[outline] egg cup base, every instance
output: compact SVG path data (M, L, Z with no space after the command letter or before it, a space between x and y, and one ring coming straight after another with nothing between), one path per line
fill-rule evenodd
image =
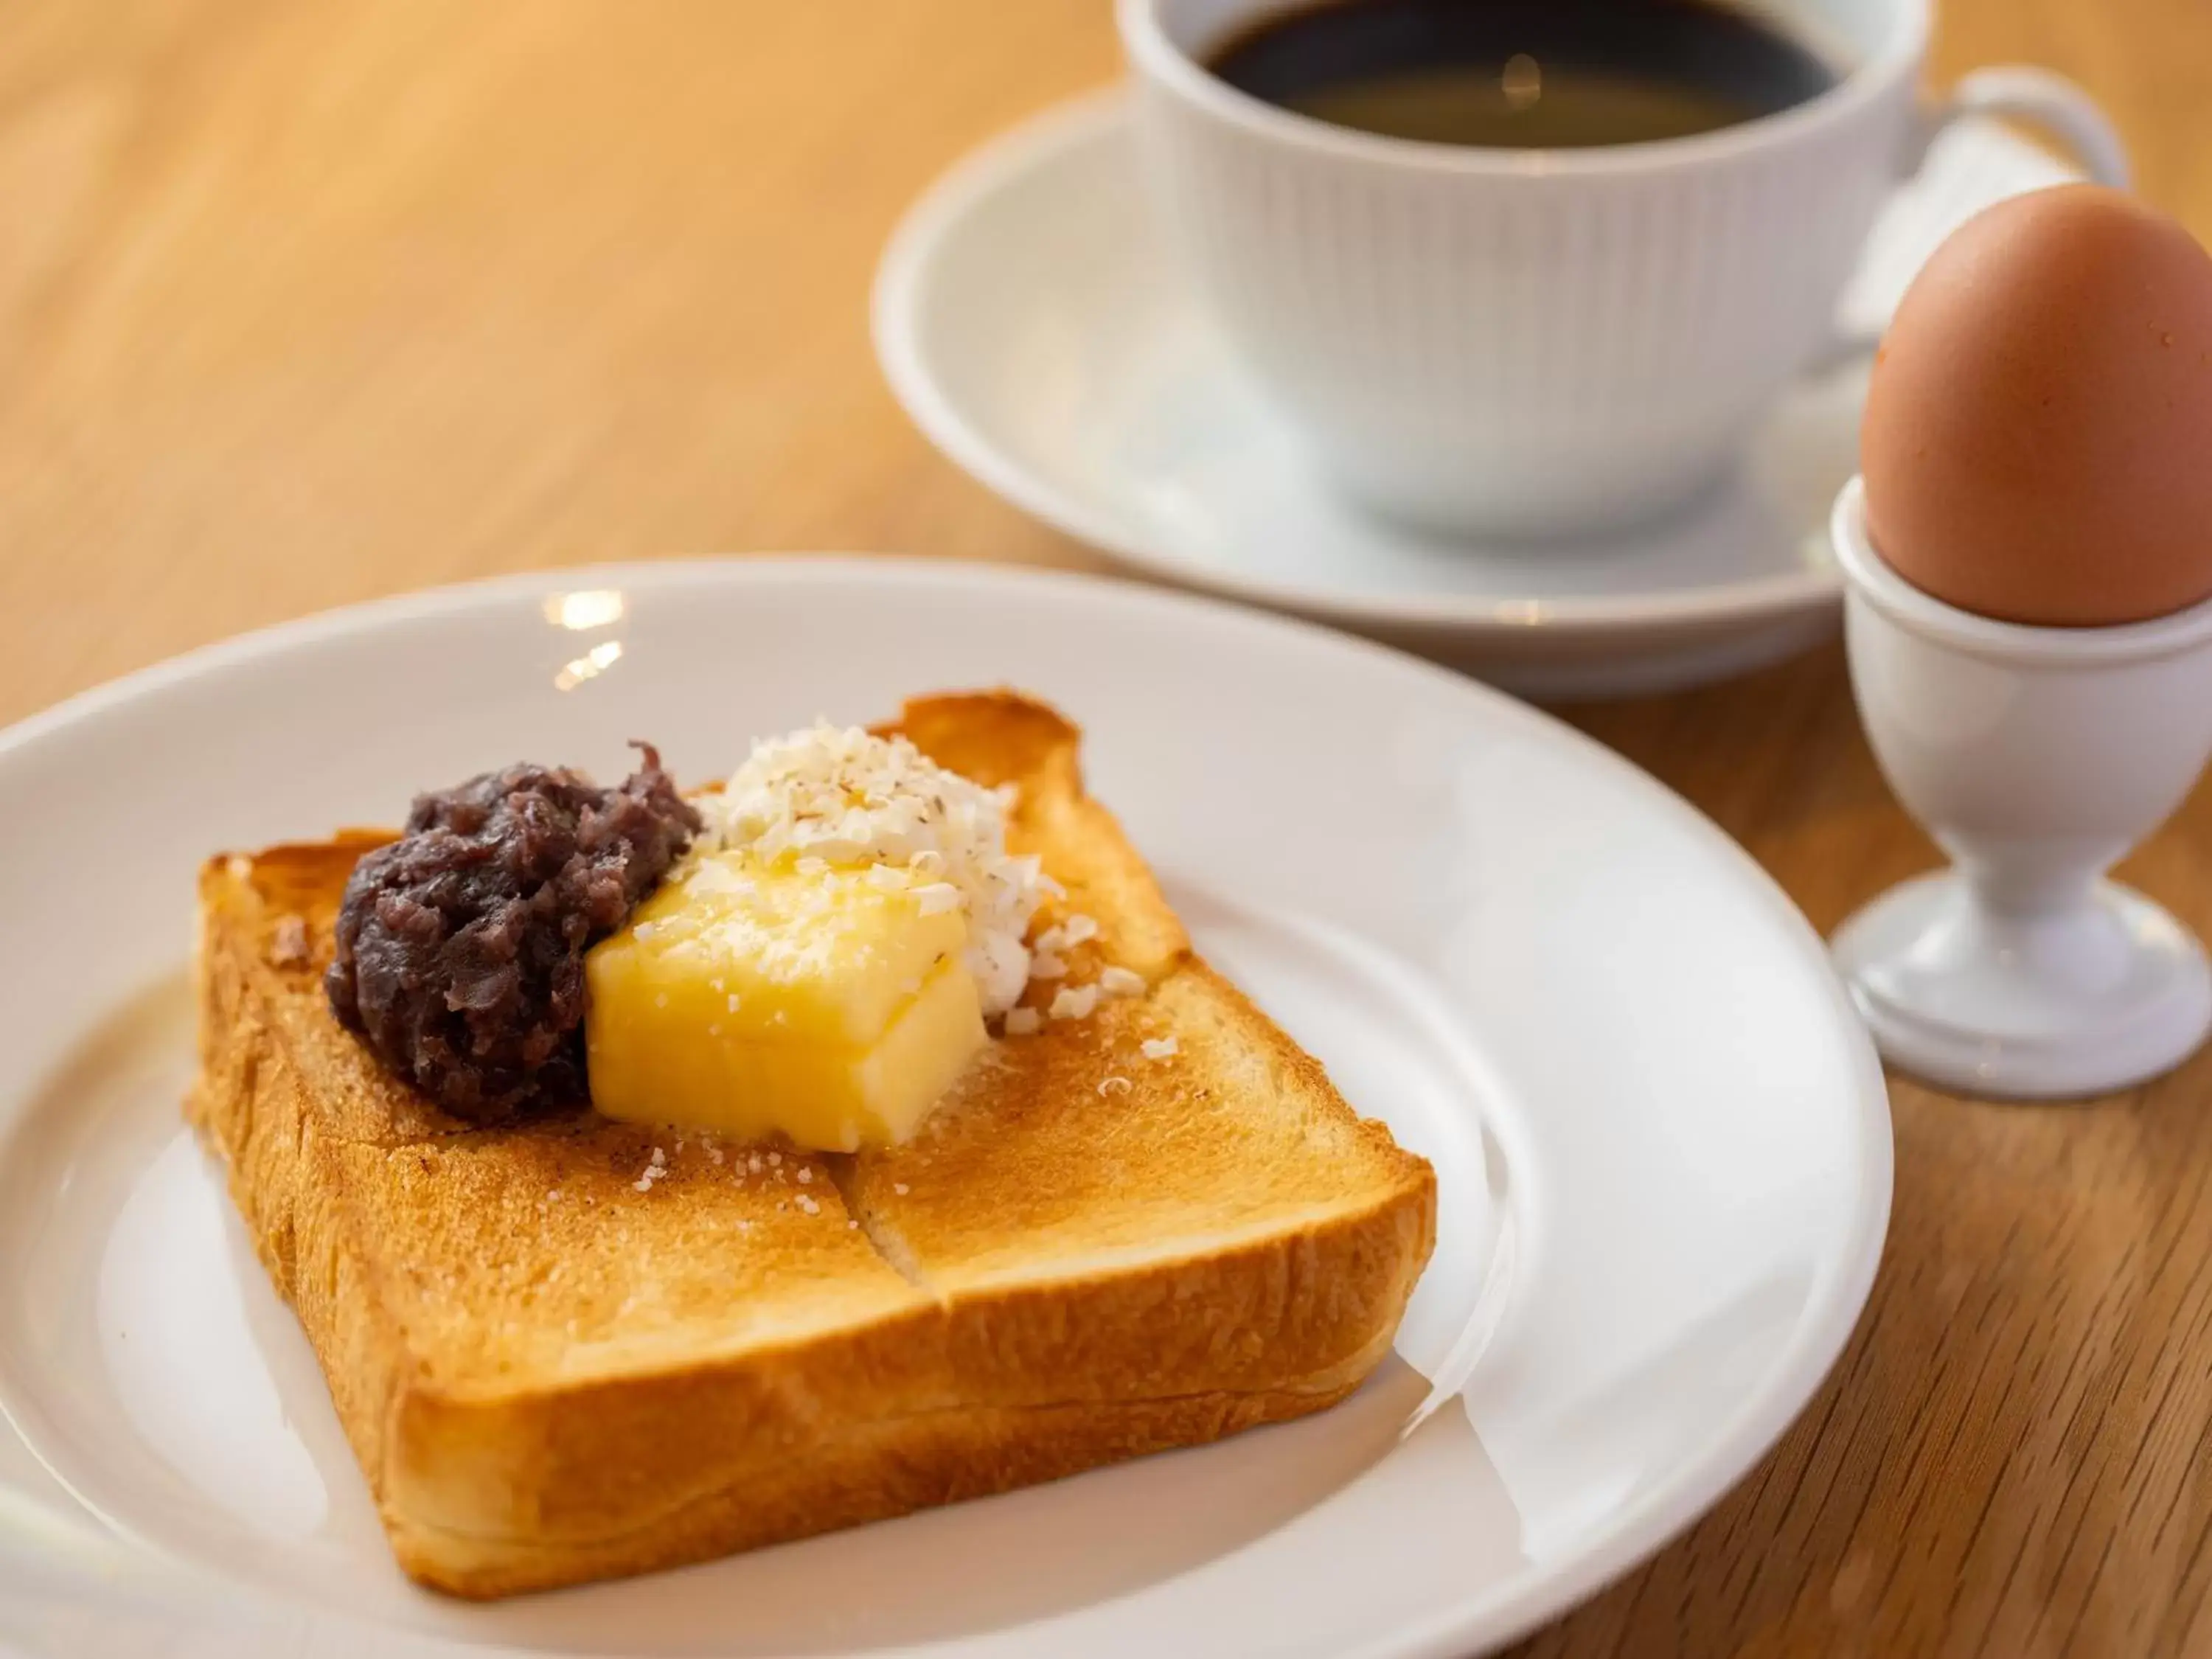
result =
M2111 1093L2156 1078L2187 1060L2212 1030L2212 971L2197 939L2165 911L2131 889L2099 881L2063 914L2012 918L1990 911L1956 871L1909 880L1876 898L1845 922L1832 940L1833 957L1887 1063L1948 1091L2017 1101L2084 1098Z

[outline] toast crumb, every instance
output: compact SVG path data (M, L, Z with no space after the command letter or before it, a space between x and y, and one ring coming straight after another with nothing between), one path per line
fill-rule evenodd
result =
M269 958L273 965L282 968L305 966L310 959L308 934L304 919L297 915L287 915L277 921L272 936Z

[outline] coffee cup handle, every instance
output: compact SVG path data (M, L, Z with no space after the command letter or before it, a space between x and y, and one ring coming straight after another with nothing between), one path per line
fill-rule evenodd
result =
M1987 67L1963 76L1948 94L1923 113L1911 164L1916 169L1936 137L1954 120L1970 116L1991 115L2013 118L2037 130L2071 153L2090 182L2124 190L2130 183L2130 169L2124 143L2100 106L2079 85L2055 72L2027 65Z
M2027 66L2009 65L1984 68L1963 76L1947 96L1926 107L1920 114L1902 173L1908 175L1920 167L1934 139L1954 121L1972 116L1998 116L2017 120L2040 131L2073 155L2089 182L2125 189L2131 173L2124 144L2100 106L2076 83L2052 71ZM1881 327L1841 331L1816 360L1815 368L1832 367L1847 359L1864 356L1878 343Z

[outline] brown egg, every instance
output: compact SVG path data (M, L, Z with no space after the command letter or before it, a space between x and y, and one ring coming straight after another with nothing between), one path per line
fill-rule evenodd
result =
M1995 618L2032 624L2092 626L2151 619L2212 596L2212 258L2176 222L2117 191L2070 185L2012 198L1978 214L1942 244L1907 292L1876 356L1860 438L1869 533L1886 561L1905 579L1948 604Z

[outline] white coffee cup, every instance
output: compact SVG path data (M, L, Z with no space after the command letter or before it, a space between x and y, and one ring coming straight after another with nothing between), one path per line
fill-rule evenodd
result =
M1203 67L1210 51L1295 0L1118 0L1120 27L1139 87L1139 131L1153 186L1217 319L1257 383L1309 441L1319 467L1352 498L1386 515L1449 532L1547 538L1601 530L1667 512L1725 472L1759 417L1796 374L1834 346L1837 305L1878 210L1945 121L1973 111L2021 117L2059 139L2101 182L2125 183L2124 151L2094 103L2060 76L2024 68L1977 71L1933 109L1915 98L1929 25L1926 0L1772 0L1765 12L1844 67L1836 86L1784 112L1687 138L1571 150L1483 149L1379 137L1289 112L1236 89Z

